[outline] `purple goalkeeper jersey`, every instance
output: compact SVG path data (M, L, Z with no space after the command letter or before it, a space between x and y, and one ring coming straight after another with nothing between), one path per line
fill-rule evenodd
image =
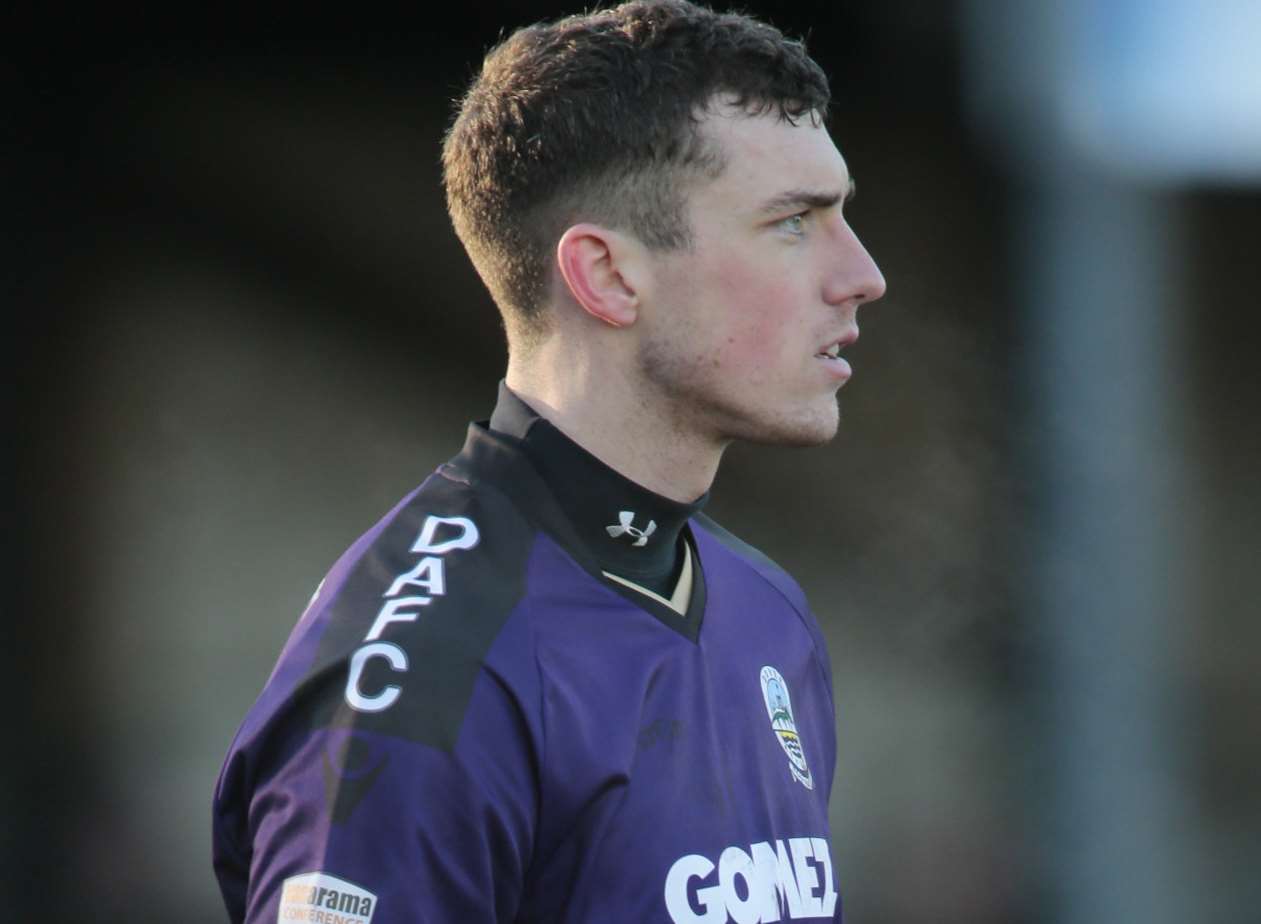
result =
M778 567L692 507L670 529L610 488L607 512L588 499L566 510L565 487L546 480L525 449L529 420L515 434L473 423L465 447L348 550L323 580L231 746L214 795L214 863L231 921L390 924L397 922L756 922L841 919L841 907L829 844L828 801L836 758L831 671L822 637L797 584ZM686 544L693 581L685 613L610 577L610 541L632 552L659 539Z

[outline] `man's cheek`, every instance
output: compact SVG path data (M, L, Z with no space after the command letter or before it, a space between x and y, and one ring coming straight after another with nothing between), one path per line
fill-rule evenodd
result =
M778 353L785 336L785 321L781 308L788 300L788 281L769 277L764 261L758 261L746 254L733 254L713 263L703 279L708 289L707 299L719 309L717 313L722 330L711 341L718 345L722 364L737 366L742 373L755 374Z
M746 299L744 308L734 320L728 338L728 344L732 357L744 363L768 363L778 356L785 338L786 330L784 320L775 313L772 300L768 299Z

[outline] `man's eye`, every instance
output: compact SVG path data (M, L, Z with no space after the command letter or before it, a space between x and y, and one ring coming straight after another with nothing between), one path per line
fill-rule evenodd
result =
M792 234L799 235L804 233L805 227L804 227L806 218L805 213L800 213L784 219L780 222L780 226Z

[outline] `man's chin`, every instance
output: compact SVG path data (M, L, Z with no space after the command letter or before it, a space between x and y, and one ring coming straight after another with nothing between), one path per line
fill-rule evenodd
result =
M829 414L826 410L814 417L793 419L786 416L776 420L760 421L756 424L751 424L741 433L733 435L733 438L754 444L792 448L807 448L821 446L831 441L837 435L839 428L839 409L834 404Z

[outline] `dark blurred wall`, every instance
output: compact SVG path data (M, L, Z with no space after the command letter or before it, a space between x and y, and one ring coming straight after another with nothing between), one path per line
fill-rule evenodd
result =
M311 39L124 35L83 25L24 55L15 181L18 302L16 645L18 759L5 762L6 866L13 888L42 896L46 919L221 921L223 917L209 865L209 799L222 754L316 583L347 544L459 446L467 420L487 415L506 358L495 312L448 227L439 186L438 147L451 104L500 30L555 14L555 5L481 4L459 29L376 23ZM968 132L961 113L954 4L744 4L808 41L835 84L834 135L860 185L851 220L890 280L887 299L864 312L838 440L822 450L732 449L718 478L711 512L798 575L828 636L836 671L841 743L832 817L846 913L858 922L1042 921L1041 884L1028 875L1029 837L1025 676L1037 653L1017 601L1030 518L1015 446L1034 422L1021 417L1019 343L1009 232L1013 189ZM1231 846L1257 858L1259 753L1247 727L1256 697L1257 512L1257 337L1254 247L1261 235L1257 195L1189 193L1193 378L1195 563L1199 593L1186 669L1201 736L1193 797L1209 864Z

